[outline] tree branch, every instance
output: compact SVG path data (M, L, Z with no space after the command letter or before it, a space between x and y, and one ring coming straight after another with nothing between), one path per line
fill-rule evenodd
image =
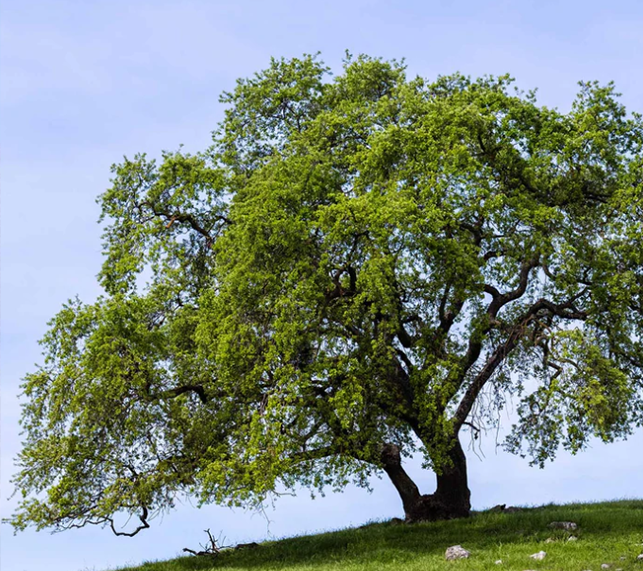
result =
M190 392L196 393L203 404L206 404L210 401L202 385L184 385L179 387L174 388L163 391L156 396L156 398L175 398L183 394Z
M286 458L294 464L326 458L334 455L340 452L335 445L329 445L324 447L311 450L306 450L292 454Z
M132 537L134 536L144 529L149 528L150 526L147 520L148 516L148 510L146 506L142 505L142 513L138 516L141 523L133 532L121 532L117 531L114 525L114 522L112 518L106 518L107 521L109 521L111 530L117 536L123 536Z
M168 229L176 222L186 223L194 230L206 239L206 244L211 245L214 241L211 235L192 215L180 212L171 213L165 210L160 209L152 203L145 201L140 206L146 205L156 217L163 217L168 221L166 225ZM229 225L232 223L230 219L225 216L221 215L216 217L216 221Z
M499 311L510 302L520 298L527 291L529 280L529 275L532 269L539 265L539 256L536 256L531 259L523 263L519 275L519 281L518 285L515 289L502 294L497 288L488 284L484 284L484 291L492 296L492 300L487 309L488 322L484 326L481 331L473 332L469 340L467 351L463 359L458 381L456 384L456 391L461 384L471 368L479 358L486 335L497 323L496 318Z
M519 318L511 329L507 340L495 349L481 370L473 380L462 399L454 416L456 433L465 421L474 403L483 387L507 356L518 344L524 335L525 329L531 320L540 312L544 310L555 316L572 320L583 320L587 318L587 313L574 308L573 299L561 304L555 304L545 299L539 299Z
M539 266L540 257L537 255L522 264L520 269L518 286L513 290L501 294L496 288L488 284L484 284L484 291L492 296L492 300L487 309L487 313L491 319L495 319L500 309L512 301L520 298L526 292L529 281L529 275L531 270Z

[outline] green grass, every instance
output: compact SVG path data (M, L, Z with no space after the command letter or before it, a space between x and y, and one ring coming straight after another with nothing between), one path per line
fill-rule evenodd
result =
M601 571L601 563L611 564L611 571L643 571L643 562L636 562L636 556L643 553L643 500L589 504L550 505L509 514L482 512L464 520L408 525L385 522L369 524L360 528L266 542L255 549L223 552L215 558L200 556L183 557L169 561L148 563L126 571L205 571L222 569L264 571L280 569L293 571L306 570L314 571L337 570L357 571L366 570L428 571L450 569L454 571L512 570ZM577 541L567 542L568 532L550 530L547 525L553 521L572 521L578 524ZM448 562L444 557L446 547L459 544L472 553L470 559ZM534 561L528 556L541 550L548 553L544 561ZM554 542L545 543L548 538L555 538ZM497 559L503 560L501 565L494 564Z

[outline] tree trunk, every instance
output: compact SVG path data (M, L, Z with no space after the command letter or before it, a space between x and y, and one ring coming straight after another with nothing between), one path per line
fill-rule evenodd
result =
M417 486L404 470L401 464L400 448L397 445L385 443L381 455L384 470L392 481L398 492L402 500L404 511L407 516L411 513L422 497Z
M393 444L384 444L381 459L385 471L395 486L402 500L406 522L431 521L466 517L470 516L470 493L467 482L467 471L465 454L456 435L448 455L451 464L445 466L437 477L437 487L435 493L428 495L421 495L416 485L402 467L399 447Z

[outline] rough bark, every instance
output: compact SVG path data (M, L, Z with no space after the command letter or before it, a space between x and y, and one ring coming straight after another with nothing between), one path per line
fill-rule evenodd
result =
M420 494L419 489L403 468L401 462L399 447L393 444L385 444L382 451L382 462L384 469L396 488L402 500L406 521L410 523L421 521L432 521L466 517L470 516L470 493L467 481L466 457L457 437L454 437L451 449L448 454L450 462L437 476L437 488L433 494L425 495Z
M402 467L401 462L400 450L398 445L388 443L383 446L381 457L384 470L387 474L396 488L402 500L404 510L407 515L412 512L414 508L421 499L421 495L417 486Z

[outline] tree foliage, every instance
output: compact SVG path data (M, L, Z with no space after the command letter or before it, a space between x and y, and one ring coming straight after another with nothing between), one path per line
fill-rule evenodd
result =
M475 430L495 421L509 395L518 402L519 419L506 444L541 465L562 446L576 452L594 435L608 442L642 425L643 119L626 112L611 84L583 83L569 113L537 105L535 94L515 90L510 77L407 79L404 64L360 56L347 58L341 75L332 76L316 57L274 61L254 78L240 81L221 101L228 107L212 146L202 153L166 152L158 162L141 154L114 166L112 187L102 195L105 261L98 278L106 293L91 305L71 299L52 321L44 339L45 363L25 378L24 442L14 483L24 498L11 523L58 529L109 523L119 533L134 533L185 493L203 501L247 506L285 488L366 485L368 476L382 467L382 445L393 442L405 455L420 449L428 467L438 472L448 463L447 450L464 425ZM119 511L140 517L141 525L125 532L113 526Z

